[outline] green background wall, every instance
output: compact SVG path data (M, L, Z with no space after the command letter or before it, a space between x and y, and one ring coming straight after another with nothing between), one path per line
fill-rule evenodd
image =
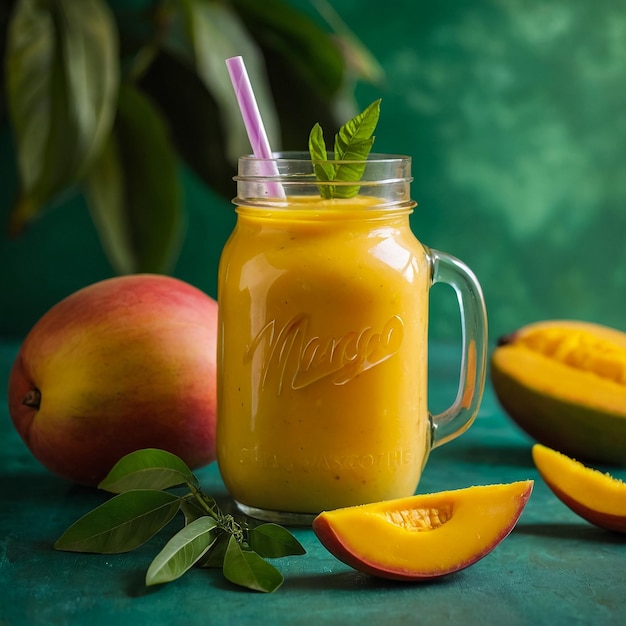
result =
M413 197L420 203L411 221L415 232L424 243L463 258L477 273L486 295L492 338L536 319L563 317L593 320L626 330L626 245L626 12L623 0L493 0L421 2L417 0L335 0L332 4L381 64L386 74L381 85L357 85L358 105L383 97L382 117L377 133L376 151L410 154L414 161ZM0 334L21 336L51 304L79 287L112 274L81 198L70 198L60 206L52 207L16 241L0 234ZM222 246L235 220L230 203L212 195L190 174L185 172L187 236L174 274L214 295L217 263ZM8 128L0 127L0 223L4 224L15 193L15 172ZM450 337L456 333L452 296L442 287L433 291L434 306L431 327L433 336ZM296 5L311 8L305 0L293 0Z

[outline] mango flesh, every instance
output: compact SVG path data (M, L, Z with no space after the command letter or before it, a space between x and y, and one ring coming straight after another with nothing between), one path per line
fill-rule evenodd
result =
M314 519L313 529L320 541L335 557L354 568L375 576L390 579L412 581L428 580L446 575L468 567L488 554L512 531L532 492L533 480L527 480L508 484L490 485L416 496L323 512Z
M617 532L626 533L626 483L585 465L558 452L540 444L535 444L532 450L533 460L542 478L557 497L573 511L585 520L600 527Z
M519 426L538 442L572 456L590 461L620 464L626 463L626 333L596 324L567 320L555 320L528 325L503 339L493 353L491 361L491 377L494 391L502 407Z

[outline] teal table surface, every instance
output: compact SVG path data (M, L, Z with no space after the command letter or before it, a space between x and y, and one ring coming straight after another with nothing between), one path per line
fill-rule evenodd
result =
M609 533L580 519L552 495L535 470L530 453L532 442L501 411L488 384L478 420L463 436L432 453L418 491L427 492L534 478L535 490L514 531L486 557L461 572L427 583L402 583L380 580L352 570L327 552L308 527L293 530L308 554L274 561L285 577L284 585L273 594L252 593L230 585L215 570L193 569L176 582L154 588L144 587L145 570L169 534L158 535L135 552L121 555L74 554L53 550L53 542L72 522L108 497L103 493L71 484L49 473L34 460L14 430L6 407L6 380L18 343L0 342L0 625L61 624L75 625L208 624L421 624L497 624L514 625L569 624L615 625L626 623L626 536ZM442 409L456 389L456 349L436 345L431 348L431 408ZM218 498L228 498L215 464L196 472L206 491ZM615 477L626 478L624 470L610 470Z

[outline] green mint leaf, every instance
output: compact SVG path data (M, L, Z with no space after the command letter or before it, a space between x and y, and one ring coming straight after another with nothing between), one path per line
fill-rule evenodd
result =
M311 158L314 162L321 162L318 164L329 168L323 167L321 172L322 176L319 180L332 180L332 176L333 172L330 164L325 163L327 160L327 151L322 129L319 123L316 123L311 130L309 137L309 150ZM328 174L324 178L326 171Z
M284 579L280 572L255 552L241 545L231 536L224 556L223 573L226 579L232 583L249 589L264 592L273 592L281 586Z
M69 527L54 544L56 550L108 554L128 552L145 543L167 524L179 510L180 498L168 492L153 490L133 490L118 495L86 514Z
M250 547L262 557L271 558L275 558L292 555L301 555L306 553L306 551L297 539L286 529L276 524L266 523L253 528L248 531L248 540Z
M362 160L366 158L370 151L373 140L373 134L379 119L381 99L378 99L367 107L365 110L356 116L341 127L335 137L335 160Z
M345 161L337 164L336 169L336 181L360 181L365 170L365 162ZM359 186L338 184L334 186L334 198L351 198L357 195L359 190ZM367 155L370 151L374 141L372 137L371 139L361 143L352 145L354 149L359 149Z
M217 522L213 518L206 516L197 519L186 526L169 540L150 565L146 574L146 585L149 586L173 581L181 576L200 560L214 544L218 535Z
M151 489L162 490L185 483L197 483L195 476L183 461L175 455L163 450L149 448L133 452L121 458L98 486L101 489L114 493L122 493L130 490L141 489Z
M364 161L370 152L374 142L373 134L379 119L381 99L371 104L361 113L341 127L336 135L334 148L336 161L340 161L336 167L335 179L339 181L358 181L362 178L365 168ZM335 191L335 197L342 198L348 198L356 196L358 192L359 186L345 186L337 185Z
M318 181L323 182L328 182L334 180L335 176L335 169L333 165L328 162L327 151L322 129L319 123L316 123L312 129L309 138L309 150L311 158L313 162L314 172ZM331 198L333 186L319 185L320 195L324 198Z
M381 99L377 99L362 112L341 127L335 137L334 150L334 159L332 163L328 162L326 147L320 125L316 124L311 131L309 138L309 152L314 165L314 172L319 182L324 183L335 181L340 184L334 185L322 184L318 186L322 198L348 198L356 196L359 190L359 185L344 184L361 181L365 168L365 161L371 150L374 142L373 134L379 119Z

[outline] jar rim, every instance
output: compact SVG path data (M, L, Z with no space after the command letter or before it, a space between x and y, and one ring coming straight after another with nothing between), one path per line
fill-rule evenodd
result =
M292 161L297 162L309 162L316 163L324 161L316 159L312 159L310 153L306 151L278 151L272 153L272 157L258 157L252 154L243 155L239 157L239 161L243 163L261 162L265 161L272 162L279 162L283 163ZM348 164L355 163L380 163L411 162L411 156L407 155L391 153L369 153L364 159L346 159L338 160L330 157L323 162Z
M410 197L410 185L413 180L411 173L411 158L405 155L372 153L362 160L331 160L323 161L312 159L308 152L285 151L273 153L273 157L265 159L249 155L240 157L237 175L232 178L237 184L237 197L232 201L237 205L280 206L285 204L284 199L302 196L347 199L360 195L378 198L380 206L393 207L415 206ZM338 171L346 165L351 176L320 178L318 168L322 162Z

